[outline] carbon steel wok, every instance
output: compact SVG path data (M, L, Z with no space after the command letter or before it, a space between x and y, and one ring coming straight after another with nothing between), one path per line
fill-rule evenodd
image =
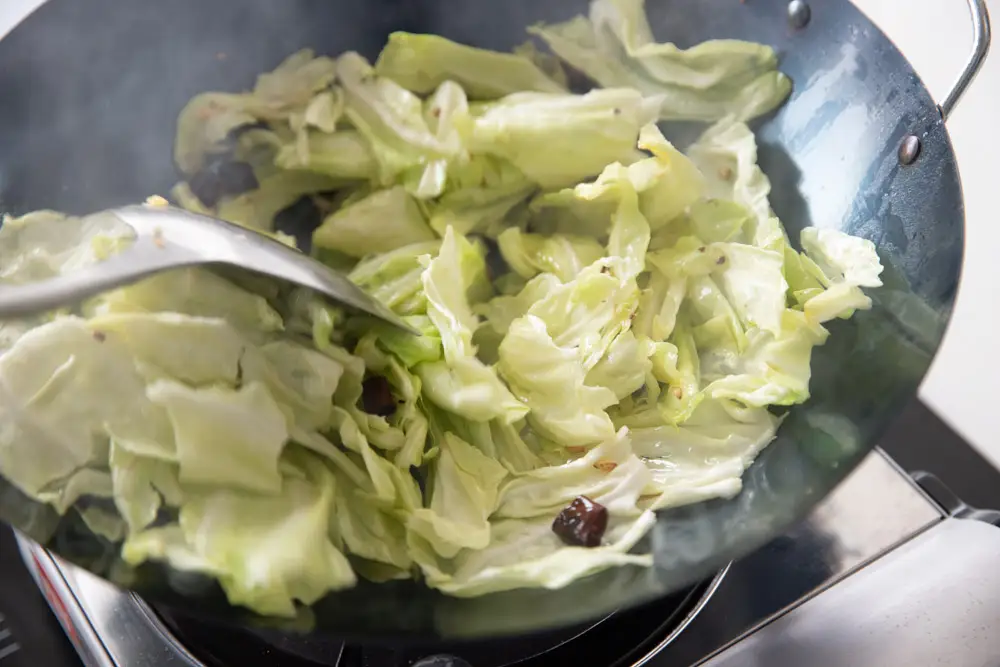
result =
M411 582L366 585L322 599L300 627L323 635L448 638L518 633L577 623L669 594L706 577L755 548L806 513L870 451L903 404L913 396L940 343L955 299L962 259L964 211L958 172L944 120L978 69L989 44L985 0L970 0L976 34L974 53L947 99L938 107L904 57L872 23L846 0L823 0L808 8L798 0L650 0L647 7L657 37L687 46L709 38L736 37L773 45L795 86L790 101L759 125L760 163L773 182L772 205L795 239L806 225L836 228L873 240L886 267L884 288L873 291L875 309L834 325L830 341L813 356L812 400L792 410L776 438L745 474L743 491L733 500L707 502L662 513L644 548L655 552L654 569L613 569L556 591L521 590L472 599L449 599ZM188 99L205 90L239 90L302 46L333 55L351 48L373 58L392 30L437 33L461 42L505 50L523 41L528 24L566 19L585 9L585 3L560 0L368 0L259 0L239 2L104 0L50 0L0 43L0 211L22 212L43 207L81 213L143 200L150 193L166 193L177 178L171 159L176 116ZM27 500L0 478L0 517L62 556L137 591L141 596L204 617L236 623L254 623L251 615L229 606L216 586L153 565L124 578L115 546L91 535L76 521ZM668 137L682 137L686 128L668 128Z

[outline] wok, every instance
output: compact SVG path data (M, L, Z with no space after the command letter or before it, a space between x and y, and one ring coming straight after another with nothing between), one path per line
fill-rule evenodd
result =
M791 410L776 439L746 472L740 495L663 512L642 548L654 552L653 569L613 569L555 591L521 590L470 599L447 598L412 582L368 584L326 597L292 625L300 629L336 636L450 638L521 633L578 623L669 594L706 577L754 549L804 515L864 458L921 381L943 336L957 291L962 259L964 212L958 171L944 121L982 63L989 41L985 0L969 0L975 27L974 55L939 108L904 57L872 23L846 0L824 0L809 7L799 0L650 0L647 7L657 38L688 46L708 38L739 37L774 45L795 85L790 101L757 125L761 165L773 183L771 203L794 239L805 225L840 229L873 240L885 266L884 287L872 291L874 309L833 324L831 340L813 354L812 400ZM525 27L539 21L564 20L586 9L585 3L560 0L368 0L260 0L233 2L194 0L50 0L0 42L0 210L18 213L43 207L79 213L136 202L153 193L166 193L178 177L171 160L176 115L189 98L202 91L247 89L256 76L303 46L334 55L351 48L374 58L391 31L431 32L477 46L506 50L525 40ZM118 558L116 546L93 536L70 514L63 517L30 501L0 478L0 517L64 558L134 590L143 597L196 616L240 624L262 621L229 605L215 584L156 565L130 572ZM668 136L682 144L691 127L666 127Z

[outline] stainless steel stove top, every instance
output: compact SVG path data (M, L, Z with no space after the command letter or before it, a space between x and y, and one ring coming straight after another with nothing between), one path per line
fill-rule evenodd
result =
M704 666L839 667L947 664L951 666L998 664L1000 655L1000 528L978 520L950 517L881 452L875 452L800 525L745 559L731 565L703 606L690 616L683 630L661 639L630 664L651 667ZM19 540L22 556L87 667L202 667L195 647L184 647L141 600L58 560L26 540Z

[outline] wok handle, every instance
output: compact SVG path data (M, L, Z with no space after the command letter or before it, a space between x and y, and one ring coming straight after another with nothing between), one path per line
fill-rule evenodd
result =
M989 15L986 0L967 0L971 15L974 35L972 51L963 70L939 106L939 109L943 119L947 120L953 110L980 70L989 51L991 39L991 31Z

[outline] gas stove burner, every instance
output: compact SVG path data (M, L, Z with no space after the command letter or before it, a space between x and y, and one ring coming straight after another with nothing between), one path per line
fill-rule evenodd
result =
M593 624L532 635L465 643L396 645L348 642L280 633L274 630L250 629L195 620L167 608L142 606L153 623L162 624L163 633L185 647L207 667L228 667L239 664L252 664L256 667L520 667L540 667L566 663L599 667L620 667L633 664L652 649L664 645L690 622L722 580L724 571L710 580L648 605L611 615Z

